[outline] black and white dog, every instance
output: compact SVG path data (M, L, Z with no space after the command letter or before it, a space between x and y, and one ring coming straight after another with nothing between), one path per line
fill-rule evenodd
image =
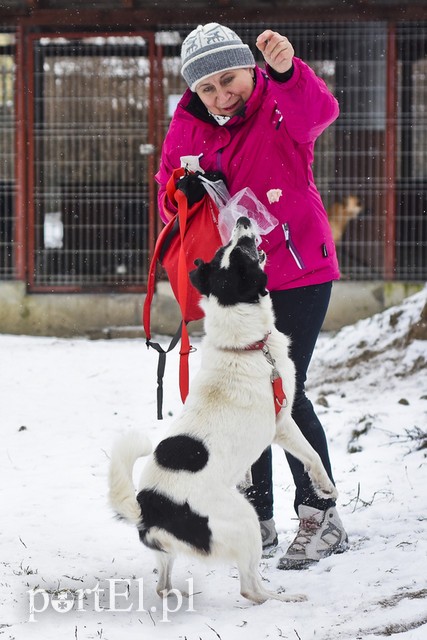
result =
M294 366L288 355L289 339L275 329L271 301L266 289L265 254L257 250L253 228L248 218L242 216L237 222L230 242L218 250L211 262L196 261L197 268L191 273L191 282L203 295L202 302L205 313L205 336L203 340L201 369L193 380L183 411L153 453L149 439L134 433L122 437L113 449L109 476L110 502L118 516L136 525L142 542L156 553L159 568L158 593L164 597L171 588L171 571L174 557L179 554L230 561L238 566L241 595L257 603L273 598L285 601L304 600L304 596L279 594L265 589L258 572L262 551L260 527L254 508L236 487L266 447L275 442L302 461L319 496L336 498L337 492L327 475L317 454L305 439L291 416L294 387ZM137 496L131 476L137 457L151 455L142 471ZM286 399L280 398L281 380ZM276 415L276 405L279 401L283 406ZM274 377L276 393L276 401L272 383Z

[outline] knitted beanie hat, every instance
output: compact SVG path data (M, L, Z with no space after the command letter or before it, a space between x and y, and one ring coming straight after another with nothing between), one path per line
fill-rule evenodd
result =
M196 85L210 75L230 69L255 67L254 57L248 45L244 44L238 35L230 29L217 23L210 23L205 25L200 25L185 38L181 49L182 75L190 88L194 93Z

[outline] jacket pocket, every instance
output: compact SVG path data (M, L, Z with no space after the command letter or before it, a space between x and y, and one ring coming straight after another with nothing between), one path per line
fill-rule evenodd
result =
M285 238L286 247L290 252L295 262L300 269L305 269L305 265L303 260L296 247L292 239L289 224L285 222L282 226Z

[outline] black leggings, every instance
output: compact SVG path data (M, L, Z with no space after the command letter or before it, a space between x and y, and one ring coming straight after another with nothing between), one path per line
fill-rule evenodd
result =
M290 354L296 368L296 387L292 415L303 434L319 455L329 476L333 480L325 433L309 399L305 395L305 384L307 371L315 345L325 317L331 295L332 283L328 283L280 291L274 291L270 293L276 318L276 329L291 337L291 347ZM248 489L246 494L256 510L260 520L267 520L273 517L272 456L270 446L252 466L253 486ZM303 465L290 454L286 454L296 488L294 507L297 512L300 504L308 505L318 509L324 510L335 504L333 500L320 499L313 490L309 477L304 471Z

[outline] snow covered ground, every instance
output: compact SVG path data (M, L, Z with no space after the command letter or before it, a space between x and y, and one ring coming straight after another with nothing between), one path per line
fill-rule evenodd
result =
M426 288L399 306L333 334L322 335L310 371L309 392L327 431L339 497L339 511L351 538L349 552L328 558L304 572L278 570L275 563L295 533L292 480L282 451L274 449L275 511L280 547L272 557L263 559L260 570L269 588L307 593L307 603L268 602L256 607L240 596L236 569L229 566L208 566L182 559L177 562L174 573L177 594L163 605L156 593L153 554L140 544L135 529L114 520L106 502L108 457L113 440L122 430L144 426L156 443L180 408L177 380L177 352L168 357L164 422L156 421L155 390L156 355L139 340L92 341L0 335L0 509L0 640L145 640L252 640L283 638L295 640L367 639L389 637L401 640L424 640L427 636L427 317L420 319L427 297ZM198 369L200 350L191 356L191 371ZM190 599L181 599L181 591L190 590Z

